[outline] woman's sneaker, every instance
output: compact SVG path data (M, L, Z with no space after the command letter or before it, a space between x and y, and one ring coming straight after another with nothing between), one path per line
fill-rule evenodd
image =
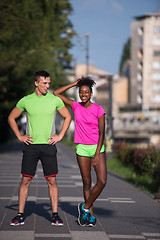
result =
M52 220L51 225L56 226L63 226L64 224L62 220L59 216L57 212L57 214L52 213Z
M91 215L90 216L89 221L89 225L87 226L95 227L96 223L96 219L95 216Z
M89 222L90 214L90 210L87 210L87 211L83 208L85 204L86 203L82 204L84 203L79 203L78 206L78 210L79 214L78 219L78 223L82 226L88 226Z
M15 226L24 225L24 218L22 214L19 214L13 218L10 223L11 226Z

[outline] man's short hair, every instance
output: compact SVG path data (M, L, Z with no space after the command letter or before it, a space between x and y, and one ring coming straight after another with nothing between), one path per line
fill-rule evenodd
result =
M45 78L50 77L49 73L43 70L35 72L34 77L34 81L38 81L39 79L39 77L44 77Z

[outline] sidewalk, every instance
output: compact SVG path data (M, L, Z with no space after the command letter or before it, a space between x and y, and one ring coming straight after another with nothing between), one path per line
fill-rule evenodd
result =
M25 225L17 227L9 225L10 220L16 215L18 207L18 189L21 177L20 170L22 151L21 153L22 145L13 144L5 148L0 147L0 191L1 189L0 200L1 207L0 214L1 225L0 232L0 240L9 240L13 239L20 240L49 240L54 239L63 240L61 239L69 240L90 239L94 240L141 239L160 239L160 206L158 202L152 199L152 197L138 190L126 182L122 179L117 177L110 173L108 175L108 181L107 185L94 205L95 213L97 220L97 224L95 228L79 226L77 222L77 204L83 201L82 184L81 178L74 151L61 143L57 143L58 155L59 172L57 179L59 190L59 214L64 222L64 227L55 227L50 225L51 217L51 211L50 202L48 196L48 188L42 171L41 164L38 164L36 175L31 184L29 195L26 205L25 212ZM93 181L95 184L95 176L93 173Z

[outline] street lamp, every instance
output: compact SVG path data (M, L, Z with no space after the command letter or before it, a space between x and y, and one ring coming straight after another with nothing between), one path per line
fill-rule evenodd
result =
M73 25L69 19L66 24L66 31L69 35L70 34L73 32Z

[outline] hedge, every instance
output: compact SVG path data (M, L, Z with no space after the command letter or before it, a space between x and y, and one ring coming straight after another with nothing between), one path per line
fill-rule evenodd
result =
M151 177L155 178L160 181L160 151L153 147L144 148L140 148L133 146L130 144L118 142L114 144L114 148L115 156L121 160L124 164L128 164L133 166L136 172L140 174L146 173L150 175Z

